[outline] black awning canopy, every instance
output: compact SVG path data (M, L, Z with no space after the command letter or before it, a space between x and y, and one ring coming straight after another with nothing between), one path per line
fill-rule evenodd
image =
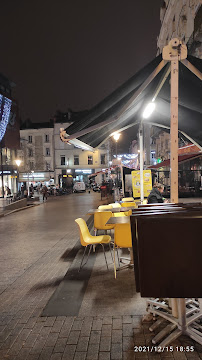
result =
M125 127L131 126L137 124L142 118L143 111L147 103L151 101L165 69L164 67L153 80L141 93L131 106L124 113L120 118L116 119L118 113L132 97L154 70L162 62L162 56L160 55L156 58L106 98L90 110L87 116L76 122L66 129L67 135L73 135L80 131L99 124L109 119L116 120L109 124L101 127L82 136L78 137L79 140L95 148L107 139L113 132L118 131ZM188 69L179 61L179 131L186 135L200 146L202 147L202 81ZM170 76L168 76L155 101L156 107L154 112L148 120L143 120L155 125L170 128ZM202 73L202 60L188 55L188 60ZM166 68L170 65L168 61Z

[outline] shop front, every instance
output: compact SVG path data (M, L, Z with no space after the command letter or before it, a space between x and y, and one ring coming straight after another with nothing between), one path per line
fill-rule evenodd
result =
M54 173L52 172L32 172L28 173L20 173L19 176L19 185L25 185L26 189L27 188L32 184L34 187L40 185L40 184L44 184L47 186L54 183Z
M0 176L0 197L5 197L10 195L11 196L17 193L18 175L17 169L16 168L11 166L7 166L3 165L2 167L1 165Z
M96 171L93 169L72 169L72 173L74 182L85 182L83 183L88 184L89 182L89 175L93 174Z

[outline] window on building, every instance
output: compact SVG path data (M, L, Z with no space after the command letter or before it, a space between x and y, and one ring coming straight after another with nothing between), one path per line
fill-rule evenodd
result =
M47 133L45 136L45 141L46 143L49 142L49 135Z
M61 156L61 164L62 166L65 165L65 156Z
M46 148L46 156L50 156L50 148Z
M74 165L79 165L79 155L74 155Z
M92 155L88 155L88 165L92 165L93 163L93 156Z
M31 143L32 143L32 136L30 136L32 135L28 136L28 142Z
M30 171L34 170L34 162L33 161L29 161L29 169Z
M104 166L105 162L105 154L101 154L101 164L103 164Z
M28 148L28 155L29 157L33 157L33 149L32 148Z
M50 162L46 162L46 170L49 171L50 169Z

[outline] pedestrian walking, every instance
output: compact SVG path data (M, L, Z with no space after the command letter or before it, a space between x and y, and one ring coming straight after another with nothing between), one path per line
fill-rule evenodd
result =
M47 202L48 193L48 190L45 184L42 188L43 202L44 202L45 198Z

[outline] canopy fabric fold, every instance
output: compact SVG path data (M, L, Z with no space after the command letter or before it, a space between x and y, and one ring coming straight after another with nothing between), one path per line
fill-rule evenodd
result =
M86 116L68 127L66 131L68 135L72 135L77 132L97 124L101 125L103 121L111 118L115 118L117 114L126 103L160 63L162 59L161 54L107 97L90 110ZM201 147L202 145L202 83L200 79L189 70L180 62L179 65L179 131L181 131ZM81 141L95 148L105 141L114 131L117 131L126 126L131 126L137 124L142 119L142 115L145 105L152 99L163 73L164 68L137 98L129 109L125 111L121 117L112 123L101 127L78 138ZM151 116L147 121L168 128L170 127L170 77L168 77L158 95L155 102L156 106L155 110ZM202 60L189 55L188 60L202 73ZM169 67L169 63L165 66Z

